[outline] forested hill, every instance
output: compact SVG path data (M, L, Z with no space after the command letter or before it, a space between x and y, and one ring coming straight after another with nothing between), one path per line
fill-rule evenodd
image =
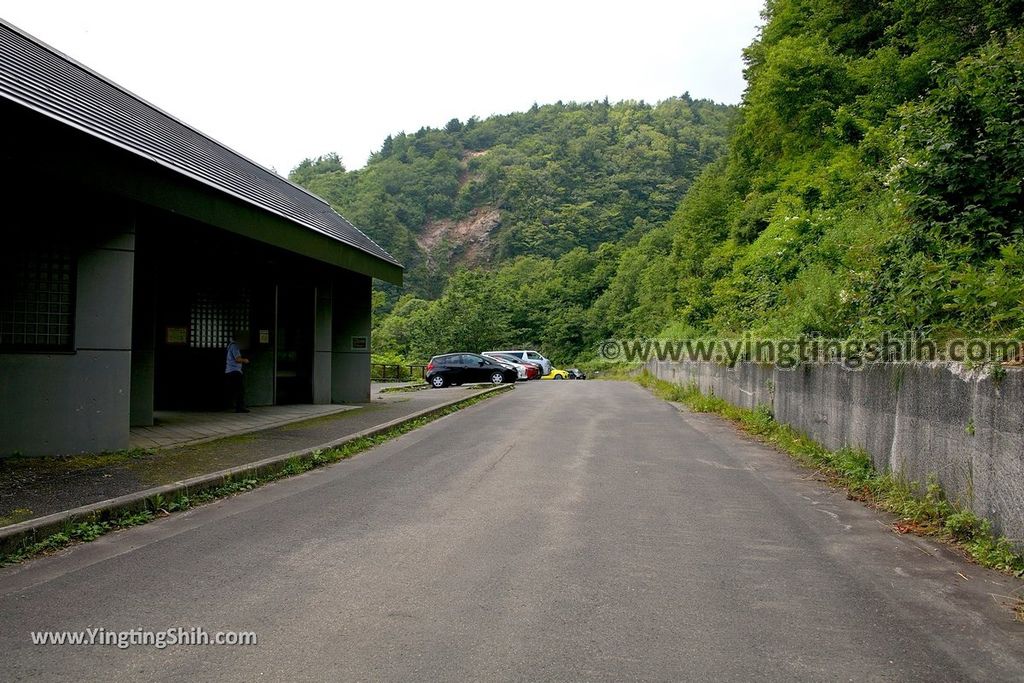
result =
M405 291L432 298L438 296L454 267L492 267L522 254L557 257L576 247L593 248L631 235L638 236L666 220L703 166L722 155L732 108L683 96L652 105L636 102L535 105L529 111L461 122L455 118L442 129L423 128L415 133L388 137L362 170L347 172L335 154L304 161L291 174L291 179L331 201L336 208L408 266Z
M489 124L501 128L537 115L574 122L560 147L545 136L521 135L514 146L493 138L406 163L417 136L394 140L359 176L337 173L334 183L310 173L318 164L298 168L295 178L328 196L371 232L388 225L388 246L403 246L398 226L408 226L408 241L431 216L496 202L503 212L495 254L508 259L495 268L457 273L435 301L406 295L375 323L374 350L422 359L443 351L511 345L534 345L562 364L593 357L600 340L611 336L756 334L775 338L805 334L839 338L909 330L935 339L972 335L1024 338L1024 0L769 0L761 33L745 51L747 87L723 156L712 162L691 185L689 176L722 148L717 133L731 114L720 108L683 99L652 108L630 105L544 108ZM412 170L449 164L447 194L424 189L410 207L398 201L399 187L361 180L400 162L413 188L424 178L442 177ZM664 146L607 136L603 110L609 119L642 116L653 123L635 127L634 140L664 139ZM418 133L420 140L468 140L472 128ZM468 160L467 183L458 185L458 160ZM523 163L488 165L501 159L522 159ZM687 191L669 216L674 197Z
M650 235L650 241L625 252L605 298L607 324L592 331L594 335L675 333L756 334L774 338L803 334L840 338L909 331L937 339L966 335L1024 337L1024 2L1017 0L770 0L760 38L745 51L748 85L727 160L710 168L692 187L673 219ZM634 280L660 282L658 287L635 289Z

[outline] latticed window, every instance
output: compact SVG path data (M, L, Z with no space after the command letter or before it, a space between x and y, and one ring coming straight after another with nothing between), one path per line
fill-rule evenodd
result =
M197 292L193 301L191 312L189 345L194 348L222 348L227 344L231 335L249 330L251 308L249 293L245 289L231 292L220 290L206 290Z
M15 247L0 259L0 348L32 350L72 350L75 285L75 260L70 250L58 247Z

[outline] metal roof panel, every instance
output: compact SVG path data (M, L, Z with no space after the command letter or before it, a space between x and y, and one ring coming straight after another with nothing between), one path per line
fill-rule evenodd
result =
M205 135L81 64L4 21L0 19L0 95L6 98L152 161L220 191L395 265L401 265L379 245L335 211L326 201Z

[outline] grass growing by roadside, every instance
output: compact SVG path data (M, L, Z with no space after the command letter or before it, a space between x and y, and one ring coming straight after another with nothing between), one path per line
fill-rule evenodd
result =
M642 369L642 364L635 363L603 361L599 363L593 363L587 364L588 379L613 380L620 380L633 381L636 374Z
M17 508L6 514L0 515L0 526L3 526L17 523L23 521L32 517L33 511L27 508Z
M8 476L16 476L19 472L27 470L44 472L53 471L64 473L123 464L139 460L149 456L153 453L145 449L134 448L100 453L59 456L30 456L15 454L0 458L0 483Z
M430 388L430 385L424 382L407 386L385 387L380 389L378 393L384 394L385 393L397 393L418 391Z
M433 413L398 425L376 435L361 437L327 450L317 449L307 455L290 458L281 468L271 472L227 481L219 486L198 491L192 494L182 493L169 500L159 495L147 500L144 509L125 513L108 520L93 520L70 523L61 531L7 553L0 553L0 567L18 563L77 543L91 541L109 532L147 523L158 517L185 510L226 497L252 490L274 481L296 475L350 458L361 452L403 435L436 420L485 400L502 392L498 391L471 397Z
M75 522L67 525L63 531L51 535L38 542L27 545L13 552L0 556L0 567L20 562L45 553L55 551L75 543L91 541L111 531L147 523L156 517L154 511L146 509L138 511L125 513L111 520Z
M893 526L898 533L909 532L937 537L962 549L978 564L1024 577L1024 556L1015 552L1008 539L993 534L990 522L948 499L936 481L929 481L923 490L915 483L904 481L890 473L876 471L868 453L858 449L831 451L790 427L775 421L768 406L762 405L754 410L739 408L716 396L703 394L696 385L684 387L656 378L646 371L630 377L663 399L682 403L697 412L718 414L736 423L745 431L789 454L806 466L814 468L832 484L846 489L850 497L895 514L902 520Z

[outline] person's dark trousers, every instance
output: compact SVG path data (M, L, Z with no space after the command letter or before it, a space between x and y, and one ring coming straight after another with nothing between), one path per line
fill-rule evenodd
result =
M236 412L246 412L244 397L244 393L243 376L241 372L230 372L225 374L228 392Z

